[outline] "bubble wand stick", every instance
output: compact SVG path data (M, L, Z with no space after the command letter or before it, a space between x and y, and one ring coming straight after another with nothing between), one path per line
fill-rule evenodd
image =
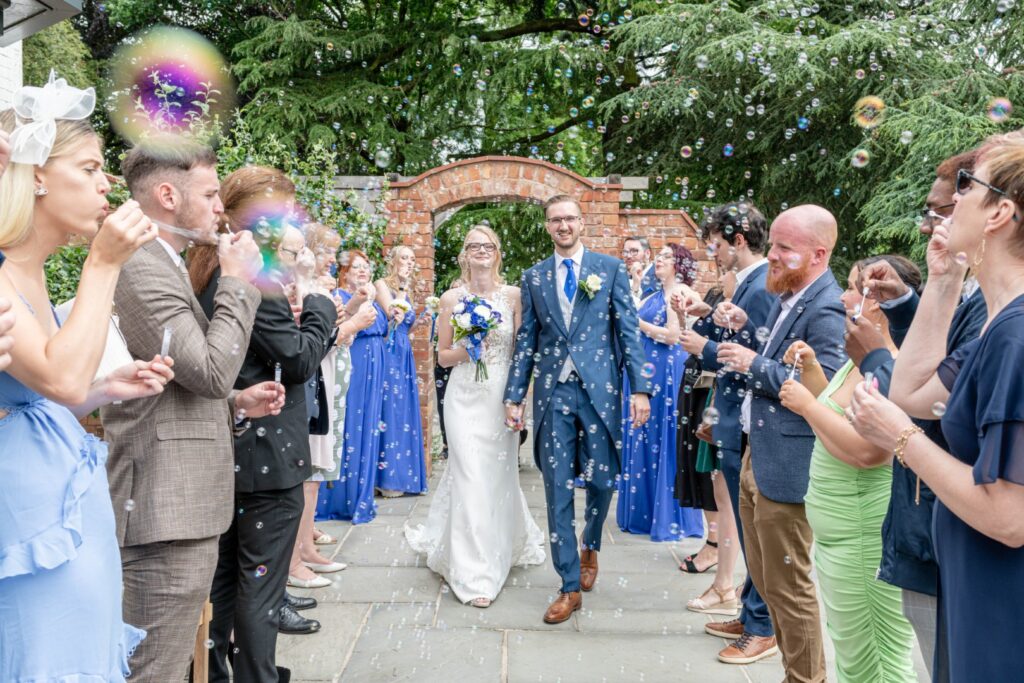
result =
M852 322L856 323L862 312L863 305L864 301L868 296L869 292L869 287L865 286L862 291L862 299L856 304L853 315L851 317Z

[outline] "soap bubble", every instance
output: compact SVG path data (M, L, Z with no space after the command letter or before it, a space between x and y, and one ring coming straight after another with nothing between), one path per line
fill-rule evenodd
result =
M854 106L854 118L857 125L863 128L868 129L874 128L883 122L885 115L886 106L884 102L881 98L874 96L866 96L859 99Z
M987 110L987 116L994 122L1000 123L1005 121L1010 117L1013 108L1010 100L1001 97L994 98L988 103Z
M864 149L858 149L853 154L850 162L853 167L858 169L867 166L870 161L870 153Z
M936 402L932 405L931 410L932 414L941 419L946 412L946 405L941 402Z

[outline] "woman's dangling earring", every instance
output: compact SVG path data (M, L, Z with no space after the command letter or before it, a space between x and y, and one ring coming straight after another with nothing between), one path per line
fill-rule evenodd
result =
M986 246L986 241L984 237L983 238L977 253L971 264L971 270L976 273L983 260Z
M37 197L42 197L48 195L48 190L43 186L38 186L34 191L34 195Z

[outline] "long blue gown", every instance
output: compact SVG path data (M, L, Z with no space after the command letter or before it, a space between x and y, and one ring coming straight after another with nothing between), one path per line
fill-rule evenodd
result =
M385 371L385 336L387 332L387 321L383 310L374 302L377 313L376 321L368 328L357 333L351 345L351 379L347 394L347 404L342 444L341 472L339 481L322 484L318 499L316 520L332 519L351 520L354 525L372 521L376 515L376 506L373 499L381 441L382 401ZM353 295L343 290L336 291L346 304Z
M121 560L116 538L114 517L105 468L107 446L84 431L71 412L31 391L7 373L0 373L0 408L8 414L0 419L0 681L31 681L89 683L123 682L129 673L128 659L146 632L123 623Z
M395 329L393 336L385 345L385 375L382 418L384 424L382 444L378 465L378 487L384 490L394 490L417 494L427 491L427 482L416 367L409 335L410 330L416 319L415 311L410 311Z
M939 619L945 622L948 648L949 680L953 683L1020 680L1019 628L1024 611L1024 548L1012 548L979 532L959 518L939 496L933 515L933 540L939 571ZM1000 480L1024 486L1024 383L1021 379L1024 368L1024 296L1020 296L996 315L982 336L957 350L939 368L939 377L951 392L940 424L953 456L971 467L975 485L991 484ZM941 652L942 642L935 648Z
M637 534L649 534L652 541L675 541L687 536L700 536L703 532L703 522L700 510L681 508L674 494L674 485L676 478L677 398L687 354L679 345L667 345L641 334L646 358L643 373L649 376L654 390L650 398L650 420L638 429L633 428L628 419L630 389L627 375L623 374L624 420L622 459L622 472L618 485L617 521L621 530ZM641 319L654 325L665 326L667 313L663 291L658 291L643 301L638 312Z

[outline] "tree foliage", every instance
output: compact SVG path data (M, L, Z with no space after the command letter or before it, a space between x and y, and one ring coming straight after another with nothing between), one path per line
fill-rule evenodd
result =
M1021 127L1024 98L1022 75L1024 10L1011 0L644 0L364 0L105 0L87 0L79 27L96 60L104 60L125 36L158 22L190 26L212 40L228 58L238 82L242 116L254 140L273 140L300 158L317 149L331 152L338 171L347 174L417 173L450 160L481 154L512 154L547 159L584 175L650 175L653 190L637 194L637 205L684 208L697 218L705 206L740 197L750 197L772 217L786 206L815 201L835 212L841 224L841 258L882 251L920 249L913 223L939 160L975 145L992 133ZM884 116L867 128L856 124L855 103L868 95L884 101ZM992 99L1005 98L1018 106L1008 117L989 117Z

